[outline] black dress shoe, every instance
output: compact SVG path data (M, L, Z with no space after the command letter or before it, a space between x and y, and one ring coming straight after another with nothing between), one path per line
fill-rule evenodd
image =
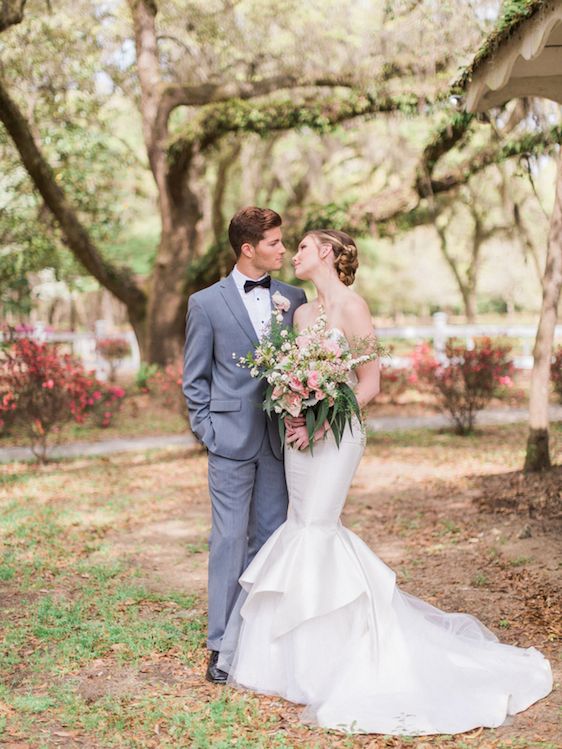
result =
M219 655L219 651L210 651L209 659L205 679L211 683L225 684L227 680L228 674L218 668L217 663Z

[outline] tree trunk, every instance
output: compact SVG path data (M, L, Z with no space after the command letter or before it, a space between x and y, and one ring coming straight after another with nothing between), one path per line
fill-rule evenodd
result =
M468 324L472 324L476 322L477 311L476 294L476 290L473 288L467 288L466 291L466 295L463 294L463 298L465 309L465 319Z
M143 352L146 359L153 363L165 365L179 356L183 346L187 303L188 271L192 263L204 254L204 237L201 227L204 217L202 187L204 183L202 176L203 163L196 153L181 163L166 164L167 172L159 187L159 197L162 226L160 242L150 282L146 327L146 340Z
M463 278L457 262L449 250L446 229L434 224L440 240L440 246L442 255L452 272L462 298L465 312L466 322L473 323L476 318L476 272L477 264L474 260L474 250L479 251L479 245L474 244L470 268L467 274L468 278L466 282Z
M146 360L163 366L179 357L182 347L185 325L185 316L187 307L186 284L185 279L188 262L185 257L186 241L186 226L175 226L172 232L162 233L156 262L151 279L146 326L146 339L143 351L143 356Z
M167 154L169 111L162 108L162 93L164 89L161 74L155 21L158 7L152 0L129 0L134 28L138 72L141 91L141 109L144 138L151 169L158 191L161 222L161 237L150 281L145 329L146 335L141 348L143 358L152 363L165 365L179 356L183 345L186 307L186 276L189 265L201 252L203 208L202 193L204 163L196 148L188 148L172 157Z
M539 323L533 353L534 361L531 379L529 409L529 433L524 467L526 471L539 471L550 467L548 406L550 371L554 333L557 317L557 312L562 284L562 149L559 154L555 202L550 227L546 264L543 279L543 299Z

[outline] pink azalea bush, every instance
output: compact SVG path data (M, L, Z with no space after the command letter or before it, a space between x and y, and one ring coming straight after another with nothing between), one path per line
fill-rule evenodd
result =
M104 339L99 339L96 344L96 350L108 363L110 368L109 375L109 380L114 383L117 368L124 359L131 354L131 348L129 342L123 338L106 338Z
M381 393L387 396L391 403L396 403L399 397L411 388L415 388L417 382L411 371L407 368L396 368L386 362L381 365Z
M441 409L450 416L458 434L467 434L473 431L477 412L483 409L494 395L499 387L512 387L513 363L510 357L511 350L510 346L492 342L489 337L475 339L473 348L469 348L464 344L451 338L447 343L445 351L446 359L441 362L435 358L429 345L425 343L417 347L412 356L412 381L429 390L436 396Z
M32 450L42 463L46 461L50 437L58 432L64 424L72 420L81 423L91 416L98 425L108 427L120 406L126 391L98 382L92 372L86 372L81 364L67 354L60 355L55 346L37 342L28 338L19 338L7 343L0 354L0 431L6 432L15 425L21 425L30 439Z
M142 392L147 393L165 408L169 409L187 418L187 410L182 388L182 369L183 365L181 361L176 361L162 368L152 365L142 367L137 378L137 385Z

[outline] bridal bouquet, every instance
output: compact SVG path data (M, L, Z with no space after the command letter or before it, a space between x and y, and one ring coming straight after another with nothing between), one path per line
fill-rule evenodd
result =
M269 330L253 353L239 359L238 365L250 368L250 376L267 380L267 386L263 407L270 417L272 412L279 414L279 430L282 444L285 437L285 418L289 416L296 417L301 415L305 417L311 452L313 448L313 435L327 419L338 447L346 424L352 425L353 417L361 418L360 408L353 390L349 383L351 372L359 366L378 357L382 350L374 338L353 340L353 354L344 337L337 339L333 336L334 330L327 327L327 318L323 312L314 324L299 333L283 326L281 310L277 309L273 312Z

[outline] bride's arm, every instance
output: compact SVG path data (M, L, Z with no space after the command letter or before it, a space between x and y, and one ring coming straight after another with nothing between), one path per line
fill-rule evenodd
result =
M293 320L293 328L298 332L302 331L305 326L304 320L307 314L304 309L309 305L306 303L297 308L294 313Z
M367 303L359 295L355 295L346 305L345 316L346 322L344 332L351 343L355 339L371 339L375 336L370 312ZM380 363L378 358L360 366L355 370L358 380L355 390L357 400L361 408L367 405L380 391Z

